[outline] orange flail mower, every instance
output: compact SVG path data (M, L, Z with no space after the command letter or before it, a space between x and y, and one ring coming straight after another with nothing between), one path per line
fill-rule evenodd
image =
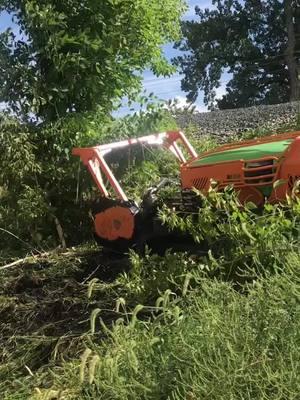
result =
M90 172L101 194L94 211L95 237L100 244L110 248L124 250L140 244L151 243L151 240L162 241L167 233L165 229L157 222L156 214L157 210L155 199L158 191L168 183L165 179L147 192L140 204L128 199L120 184L114 175L106 159L107 154L137 145L159 146L169 150L178 160L180 168L181 194L181 208L186 206L190 210L195 196L194 187L206 194L210 187L212 180L217 182L217 190L222 190L230 184L237 192L241 203L251 202L260 207L267 201L272 203L286 201L286 195L291 193L295 183L300 177L300 131L229 144L219 147L212 151L198 155L184 134L171 131L88 148L77 148L73 149L73 155L79 156ZM278 180L282 181L280 185L273 185ZM199 208L199 201L194 206Z

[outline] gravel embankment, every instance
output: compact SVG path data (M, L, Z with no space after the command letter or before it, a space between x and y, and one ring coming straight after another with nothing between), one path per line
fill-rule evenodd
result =
M200 135L209 135L213 136L219 141L224 141L228 136L239 135L247 131L251 131L261 129L277 132L281 129L295 127L300 123L299 119L300 111L300 102L294 102L265 106L258 106L229 110L216 111L204 113L194 112L193 114L186 112L180 112L175 116L180 127L184 130L190 124L198 126Z

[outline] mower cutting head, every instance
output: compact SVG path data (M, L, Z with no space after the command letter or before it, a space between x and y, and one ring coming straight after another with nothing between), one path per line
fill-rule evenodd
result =
M146 218L144 210L147 208L140 207L133 201L128 198L112 171L105 158L109 154L115 151L121 151L126 148L134 145L147 146L159 146L168 149L178 160L181 165L187 162L196 159L197 154L182 132L175 132L171 131L122 141L88 148L74 148L72 154L80 157L82 161L88 168L96 184L100 191L101 196L93 208L95 232L98 243L107 247L120 248L120 249L127 248L136 242L138 236L142 235L142 225L147 225L148 221L149 207L147 207L148 212ZM141 215L141 208L143 208L143 215ZM108 187L105 181L110 185Z

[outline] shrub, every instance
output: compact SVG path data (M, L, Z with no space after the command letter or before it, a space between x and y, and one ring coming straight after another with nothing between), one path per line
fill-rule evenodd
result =
M300 203L299 199L290 200L290 205L283 206L279 204L272 205L268 203L265 204L263 211L258 210L253 203L248 203L245 207L241 207L236 194L229 186L223 193L211 189L207 197L198 192L199 204L199 212L184 217L165 207L161 214L161 219L172 229L180 229L183 233L192 235L196 243L207 243L210 250L207 262L212 275L216 275L226 279L243 282L254 278L259 273L268 273L275 270L284 268L285 262L285 256L289 251L293 251L298 248L298 243Z
M0 148L2 156L0 162L0 194L1 200L0 211L1 241L4 248L26 249L52 247L58 244L64 246L64 241L69 246L92 238L91 220L89 216L90 203L99 195L92 182L90 175L77 158L71 156L72 147L91 146L97 144L117 140L122 137L134 136L147 133L149 129L156 131L174 128L174 123L165 110L151 105L150 109L130 117L115 121L100 114L74 116L46 125L34 126L29 124L24 125L12 118L2 118L0 125ZM145 167L142 174L134 173L138 180L135 184L147 186L151 181L153 169L157 170L154 178L159 176L160 170L157 166L159 156L149 156L146 165L152 170L150 176ZM124 184L132 188L132 167L126 162L123 166ZM136 171L141 171L140 164L143 160L136 160L137 167ZM142 194L142 189L134 187L137 193ZM167 169L165 163L161 163L163 169Z
M76 196L78 173L78 163L70 157L72 147L82 143L84 135L76 131L74 121L63 121L44 127L25 126L12 119L2 121L0 128L0 147L2 155L0 163L0 185L2 189L0 215L0 225L6 230L1 232L1 241L4 246L18 248L27 243L26 247L55 245L60 240L55 227L60 226L67 241L72 244L73 234L84 220L79 214Z

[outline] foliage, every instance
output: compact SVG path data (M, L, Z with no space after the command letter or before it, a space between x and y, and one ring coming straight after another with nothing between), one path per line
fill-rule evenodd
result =
M64 226L63 230L67 240L72 241L71 233L77 223L76 231L80 226L79 205L76 201L76 184L78 172L78 164L70 156L72 147L83 142L81 135L72 131L72 121L59 122L45 128L37 128L33 126L24 126L14 120L10 119L2 121L1 128L0 144L3 157L1 157L0 184L2 188L0 215L1 227L5 229L1 234L1 241L3 246L7 247L9 243L18 247L26 242L28 247L55 244L57 235L55 231L55 219ZM59 129L61 135L56 135Z
M7 249L12 246L18 248L46 247L56 245L61 241L57 231L57 220L62 229L65 240L69 246L91 238L92 231L89 213L90 204L98 195L89 173L79 160L71 156L72 147L88 146L153 132L176 128L174 121L167 112L159 106L155 107L150 103L146 110L125 118L114 120L104 117L102 113L91 115L71 116L49 124L39 126L22 124L12 118L3 118L0 125L0 148L2 156L0 162L0 190L1 201L0 208L1 246ZM165 163L158 164L158 160L163 159L164 155L157 155L153 152L148 154L147 165L156 171L156 175L152 176L144 169L143 174L137 175L137 171L141 171L141 167L128 164L128 154L123 154L123 168L119 172L119 176L124 175L123 184L136 191L135 196L143 195L143 187L132 187L133 174L136 174L136 184L144 183L144 190L158 179L161 172L166 173L173 166L168 167ZM178 171L177 164L173 171ZM142 160L131 161L138 163ZM120 161L120 154L116 157Z
M298 239L299 225L299 201L291 199L286 206L267 206L260 215L249 205L242 210L229 188L224 194L212 190L206 202L202 199L202 212L194 216L193 224L175 215L168 216L168 223L179 226L201 240L201 234L208 242L212 251L205 256L168 253L163 257L148 253L144 258L132 253L129 265L124 258L115 258L90 248L73 250L63 254L48 253L26 259L20 267L0 271L0 288L1 344L0 393L5 400L32 398L36 400L60 398L65 399L147 399L151 398L190 399L204 398L209 392L210 398L255 399L297 399L299 391L299 299L300 288Z
M155 254L152 255L147 253L144 258L134 253L131 254L131 268L129 272L123 274L118 279L118 283L128 291L127 297L132 301L133 299L136 303L149 304L154 303L158 295L164 293L168 290L176 290L183 287L187 275L198 269L200 265L185 253L174 254L170 249L163 257Z
M278 204L272 205L266 202L263 212L259 211L254 204L248 203L242 208L240 203L232 189L228 187L224 192L217 192L212 187L207 197L197 191L201 206L196 214L183 217L166 208L161 214L161 219L173 229L178 229L192 236L197 243L207 243L209 250L208 262L210 274L214 276L220 276L225 279L243 282L250 280L259 273L261 274L284 268L286 260L285 253L295 251L299 244L299 231L300 203L299 199L290 200L291 206L286 208Z
M112 110L115 101L125 96L132 96L140 87L141 71L146 68L152 69L156 75L167 75L173 70L163 56L162 45L180 37L179 19L185 8L185 3L181 0L152 1L142 0L120 0L86 1L72 0L60 2L53 0L45 2L34 0L1 0L0 10L10 13L20 30L20 36L16 35L9 29L0 35L1 70L0 87L0 101L8 103L12 110L25 118L33 113L41 119L52 121L73 112L82 112L96 110L99 105L105 113Z
M175 119L169 111L165 109L163 103L153 96L147 96L141 95L139 98L140 109L131 114L129 114L121 118L116 118L111 120L110 123L106 123L101 130L101 141L104 143L114 140L121 140L130 137L137 137L146 135L155 132L163 132L169 130L177 130L177 125ZM100 128L101 126L101 115L99 120L93 117L94 122L96 120Z
M296 399L299 392L299 356L297 346L299 339L299 308L296 303L299 296L299 253L292 253L288 256L284 273L261 279L251 286L247 296L235 291L230 284L207 279L196 273L192 276L196 283L194 288L189 287L176 295L169 290L163 291L154 306L137 304L130 311L124 299L117 301L119 316L111 326L103 321L104 311L98 310L92 314L91 327L97 322L99 332L104 337L100 342L91 334L86 337L86 347L82 351L80 359L66 362L52 370L50 388L44 386L43 381L49 382L47 376L36 374L30 379L39 385L33 398L38 400L60 396L65 399L88 399L92 398L115 399L194 399L203 398L209 393L211 399L229 398L238 399L242 396L246 399ZM6 399L19 398L22 388Z
M243 297L232 290L230 286L213 282L199 281L201 288L189 294L188 299L181 300L166 292L162 297L162 304L156 308L162 311L153 323L146 322L132 318L127 326L120 320L110 332L110 339L99 346L95 346L92 353L99 357L95 368L91 374L91 361L82 385L81 398L86 398L99 396L124 399L141 398L199 399L204 397L209 393L211 399L229 398L238 399L242 393L244 399L282 399L287 398L296 399L299 389L298 378L299 368L296 344L299 337L299 312L295 307L296 293L299 289L299 275L294 264L295 275L286 274L279 282L279 276L253 288L248 297ZM63 387L68 394L68 381L75 382L74 365L66 367L66 380L57 377L58 383L65 382ZM298 288L292 293L291 288Z
M202 10L197 5L196 9L197 21L183 21L183 27L184 39L177 44L177 48L188 53L175 58L175 64L179 65L185 76L182 82L183 89L188 92L188 100L195 101L198 95L198 90L204 90L204 100L212 109L215 105L216 89L220 87L223 73L227 72L233 76L226 85L227 94L217 101L218 107L222 109L243 107L260 104L273 104L285 102L291 97L292 85L290 73L295 63L299 65L299 53L300 49L299 32L299 7L297 1L257 1L247 0L242 3L235 0L212 0L214 8ZM292 39L288 35L286 9L287 2L291 4L294 20L290 21L290 25L294 30L295 46L291 49L292 67L287 52Z

